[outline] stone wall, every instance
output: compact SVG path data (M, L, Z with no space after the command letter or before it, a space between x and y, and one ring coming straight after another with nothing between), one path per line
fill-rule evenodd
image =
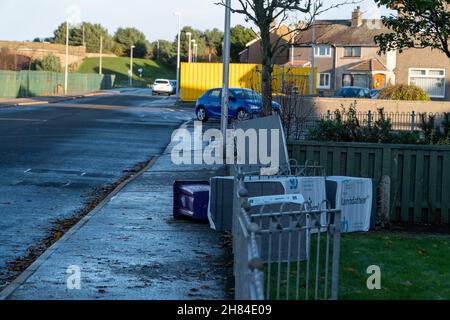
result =
M33 60L41 58L51 53L60 58L61 64L64 69L65 65L65 45L57 44L33 42L0 41L0 55L4 63L0 67L2 69L16 70L21 69L26 69L28 64ZM79 46L69 46L69 51L68 64L71 65L80 63L86 56L86 48Z
M347 110L351 104L356 102L356 109L359 111L369 111L376 112L378 108L384 108L385 112L409 112L413 111L418 112L430 112L435 113L450 112L450 101L432 101L428 102L418 101L399 101L389 100L367 99L352 99L330 98L315 97L315 98L308 97L304 99L304 106L305 110L314 110L315 115L325 114L329 110L332 112L339 108L342 104Z

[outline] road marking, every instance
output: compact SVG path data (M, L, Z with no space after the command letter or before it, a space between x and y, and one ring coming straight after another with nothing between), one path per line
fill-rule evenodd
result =
M24 173L28 173L33 169L31 168L27 169L29 170L24 171Z
M0 121L20 121L37 122L46 122L49 120L32 119L16 118L0 118Z

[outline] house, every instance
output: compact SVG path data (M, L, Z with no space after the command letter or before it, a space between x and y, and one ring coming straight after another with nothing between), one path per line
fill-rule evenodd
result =
M444 54L437 50L425 49L409 49L402 52L392 51L382 54L378 54L378 47L373 39L378 34L392 32L385 27L380 19L364 19L361 9L357 7L352 13L351 20L317 20L315 25L316 41L314 48L314 64L317 69L317 87L320 96L331 96L335 91L344 86L356 86L380 89L390 85L399 84L414 84L428 91L432 98L450 100L450 60ZM305 65L309 65L304 61L312 62L313 31L310 29L296 34L292 41L285 41L286 49L280 51L273 63L283 65L288 64L292 61L300 61ZM241 62L261 63L260 54L252 54L260 51L260 43L256 40L247 45L245 52L241 57ZM284 33L272 30L273 36Z
M291 41L292 35L287 35L290 27L287 24L283 23L279 26L277 26L273 22L270 30L271 36L271 42L273 43L281 38L280 40L280 44L282 48L274 59L274 63L278 65L286 64L289 60L288 53L289 55L286 45ZM239 53L241 63L261 64L262 60L261 43L261 39L258 35L255 39L246 44L246 49Z
M410 84L418 86L427 91L433 100L441 100L450 101L450 59L443 53L436 49L426 48L422 49L416 48L408 49L401 53L397 53L397 62L395 70L396 79L396 83L403 84Z

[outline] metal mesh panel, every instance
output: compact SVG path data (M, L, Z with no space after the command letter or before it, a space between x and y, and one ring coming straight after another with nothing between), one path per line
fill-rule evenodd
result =
M62 94L64 83L64 74L51 72L39 71L0 71L0 97L11 98L41 96ZM114 87L115 75L86 74L74 73L69 73L67 94L78 94L106 89L110 89ZM58 86L61 89L58 91Z
M21 82L20 79L20 74L19 72L9 71L0 71L0 97L10 98L14 98L19 96Z
M236 299L241 300L267 300L338 299L340 243L340 210L321 209L313 210L306 204L302 205L290 203L271 203L261 206L252 206L247 198L249 193L244 182L245 176L238 167L233 190L233 244Z

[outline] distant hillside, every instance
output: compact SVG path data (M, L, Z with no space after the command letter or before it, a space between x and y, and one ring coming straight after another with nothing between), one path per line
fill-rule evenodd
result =
M151 60L134 58L133 61L133 80L142 80L149 84L153 83L155 79L162 78L175 79L176 75L176 69L161 65ZM130 63L130 59L125 57L119 57L115 58L109 57L105 57L103 60L103 74L112 74L116 75L116 84L120 86L126 86L128 83L128 72ZM78 72L83 73L98 73L99 69L99 58L86 58L79 67ZM143 68L142 78L139 77L138 69Z

